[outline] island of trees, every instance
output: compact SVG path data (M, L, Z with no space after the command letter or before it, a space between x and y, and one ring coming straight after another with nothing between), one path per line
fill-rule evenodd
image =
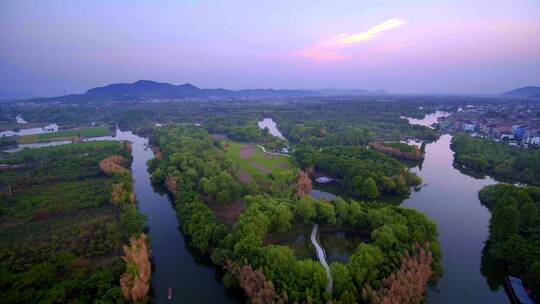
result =
M221 141L214 141L204 129L185 125L157 129L151 143L159 146L161 157L152 161L151 166L153 181L164 185L172 193L184 233L190 236L192 246L226 271L223 281L226 286L242 290L252 303L274 303L295 302L326 303L331 300L340 303L421 302L427 283L436 281L442 273L440 262L441 255L435 225L422 214L413 210L373 202L345 201L339 198L332 201L316 200L305 194L305 189L297 189L296 185L306 186L305 174L275 176L271 174L243 183L238 180L239 169L235 161L227 158L226 145ZM372 242L360 244L346 264L335 262L330 265L335 288L330 293L326 292L326 276L324 268L317 261L297 258L290 247L269 242L273 235L308 226L311 222L335 229L341 229L368 236ZM340 149L328 151L332 154L343 153L343 163L347 160L360 169L366 168L391 180L407 179L401 166L397 166L385 155L375 151ZM224 221L216 211L235 206L239 200L244 206L233 221ZM371 163L365 164L349 155L359 152L372 159ZM380 180L358 174L363 180L371 178L374 185Z
M307 146L296 149L295 157L300 166L308 171L319 170L341 181L348 191L362 198L371 200L379 197L382 193L389 194L401 194L410 192L410 186L415 186L421 183L421 178L411 172L409 172L403 164L393 158L382 153L362 146L341 146L329 147L322 149L317 149Z

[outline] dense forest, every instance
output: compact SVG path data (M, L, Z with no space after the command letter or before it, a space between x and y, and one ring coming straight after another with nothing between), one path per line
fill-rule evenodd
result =
M400 102L380 102L370 97L359 97L354 99L320 98L313 98L285 100L265 100L255 101L230 100L226 102L210 101L192 101L151 103L131 102L109 103L58 103L53 107L37 104L18 104L1 106L0 110L14 119L16 115L21 115L31 122L55 122L66 128L88 126L93 123L115 125L149 135L155 122L164 124L181 122L186 123L197 123L203 125L212 133L225 134L234 139L241 141L260 141L265 139L264 134L257 127L256 122L265 117L273 117L278 123L285 137L294 143L308 144L317 146L365 144L372 140L401 140L409 138L432 140L437 139L437 132L424 126L412 125L400 116L421 117L433 109L434 103L417 99ZM423 105L422 111L418 105Z
M465 134L457 134L452 139L451 147L455 154L455 161L456 163L479 172L486 172L504 178L531 183L531 184L540 185L540 150L524 150L517 147L512 147L505 143L500 143L487 139L477 139Z
M489 227L490 237L488 243L489 253L508 264L510 273L524 279L537 298L540 296L540 261L540 187L519 187L511 185L498 184L484 187L479 194L482 203L488 207L492 214Z
M25 149L19 152L5 155L0 161L0 228L0 287L3 303L122 303L133 298L141 301L148 300L149 274L139 270L149 266L149 259L133 259L129 249L134 246L141 247L141 239L146 247L148 241L142 234L146 219L138 212L133 192L131 176L128 169L131 161L131 147L128 143L114 142L89 142L36 149ZM137 284L137 290L132 289Z
M348 147L341 146L318 149L310 147L299 147L294 154L299 166L309 171L318 170L330 175L331 177L340 179L344 186L352 193L362 198L369 199L377 199L382 193L391 194L397 194L408 193L410 190L410 186L415 186L421 184L421 179L413 173L408 171L404 165L395 159L380 152L361 146Z
M153 182L164 184L173 195L184 233L189 236L192 246L226 271L223 281L227 287L240 288L252 303L271 303L296 302L325 303L331 300L340 303L377 303L383 301L418 302L422 299L426 283L435 281L441 276L440 253L436 226L423 215L413 210L377 203L369 203L354 201L347 202L339 198L331 202L313 199L296 190L296 183L284 182L270 174L260 181L246 184L238 182L236 165L225 157L224 148L221 141L212 141L209 134L201 128L184 125L157 129L151 141L160 148L160 157L152 161L151 166ZM326 292L326 272L319 262L308 259L298 259L289 246L268 243L267 239L274 234L286 232L299 225L309 225L316 222L325 226L368 235L373 242L359 245L347 264L333 263L331 267L335 289L330 293ZM222 222L216 214L216 205L221 208L234 205L239 200L245 204L236 220L231 224ZM227 193L213 194L216 188Z

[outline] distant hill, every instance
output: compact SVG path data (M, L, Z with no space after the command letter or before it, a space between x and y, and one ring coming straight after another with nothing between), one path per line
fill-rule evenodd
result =
M285 90L263 89L229 90L220 88L216 89L202 89L188 83L179 85L175 85L168 83L163 83L147 80L140 80L133 83L117 83L91 89L82 94L74 94L63 96L48 98L33 99L32 101L86 102L91 101L105 101L109 100L122 101L141 100L155 98L159 99L192 98L225 98L229 97L244 98L269 98L292 97L319 96L322 94L313 91L303 90Z
M389 94L385 91L369 91L357 89L323 89L317 90L257 89L230 90L221 88L213 89L202 89L188 83L179 85L158 82L147 80L140 80L133 83L115 83L100 87L93 88L82 94L73 94L62 96L46 98L35 98L30 100L36 102L83 102L106 101L129 101L151 99L171 99L194 98L248 98L252 99L261 98L313 97L314 96L355 96L375 94L373 95Z
M328 88L324 89L318 89L314 91L328 96L350 96L371 95L382 95L387 94L389 93L383 90L371 91L370 91L359 89L336 88L335 88Z
M540 87L536 86L527 86L510 91L503 94L501 95L508 96L531 97L540 97Z

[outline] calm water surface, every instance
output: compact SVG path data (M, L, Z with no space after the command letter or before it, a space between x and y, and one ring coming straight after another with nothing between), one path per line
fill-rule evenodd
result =
M269 133L274 136L284 139L283 135L277 127L277 125L273 120L272 118L265 118L257 123L260 129L268 128L269 129Z
M168 195L156 191L151 184L147 166L147 161L155 158L152 150L147 147L148 140L128 132L117 130L116 137L101 137L100 140L112 139L119 140L129 140L132 144L133 161L131 169L134 181L134 187L140 211L147 217L147 224L151 241L153 265L152 284L155 297L155 303L239 303L232 294L228 293L219 278L216 268L207 263L203 263L200 258L190 252L184 237L179 230L179 225L174 208ZM167 301L167 291L169 287L173 288L173 301Z
M496 183L492 178L477 179L461 173L452 166L453 160L453 153L450 148L451 135L442 135L438 141L426 145L425 159L420 170L417 166L411 170L421 177L428 185L417 192L412 192L411 196L403 202L402 206L419 210L425 214L436 223L440 234L439 239L442 248L444 275L436 287L428 291L428 303L510 303L503 289L499 284L504 268L488 256L483 256L484 244L488 237L488 226L491 215L487 208L482 206L478 198L478 193L484 186ZM491 289L488 285L487 279L493 282ZM481 266L487 277L482 276ZM421 125L430 123L425 121L420 121ZM433 115L427 118L432 121ZM497 278L490 277L499 275Z
M510 303L502 285L505 271L503 266L485 252L485 242L488 238L488 227L491 214L479 201L478 193L484 186L497 183L489 177L480 179L465 175L453 167L453 152L450 148L451 135L446 134L441 136L438 140L426 146L425 160L418 165L412 167L411 170L421 177L425 186L418 191L414 191L407 197L397 198L396 204L402 202L402 207L413 208L422 212L437 224L443 256L444 275L435 288L428 289L428 303ZM350 252L340 236L321 236L324 247L335 260L346 260ZM411 124L417 124L431 127L439 117L450 115L448 112L439 111L426 115L425 119L415 119L407 118ZM327 189L333 186L319 186L311 194L318 198L333 198L326 190L339 195L342 190L332 191Z
M427 113L423 119L419 119L408 117L403 116L400 118L404 118L408 120L410 124L422 125L428 127L433 128L432 125L438 122L437 118L441 117L445 117L451 115L451 113L450 112L440 111L436 111L436 112L428 114Z
M483 186L496 183L492 178L477 179L461 173L452 166L453 154L450 148L451 135L443 135L440 139L426 146L426 155L421 167L418 166L410 169L420 176L427 185L404 201L402 206L419 210L425 214L436 223L440 234L439 239L443 253L444 275L436 287L428 290L428 303L510 303L500 283L504 275L503 267L483 253L488 234L489 212L479 201L478 192ZM115 137L104 137L97 140L130 140L133 144L133 159L132 168L135 190L141 212L147 216L147 223L152 244L152 255L154 266L152 281L156 303L167 303L167 288L172 287L174 291L173 303L236 303L240 301L225 290L214 267L202 262L196 255L191 254L184 238L178 228L179 224L174 209L168 196L158 192L152 187L146 163L155 156L147 146L147 139L118 130ZM336 243L335 260L345 258L348 250L342 250L338 242L326 239L326 244ZM263 127L267 126L273 135L281 134L272 119L266 119L258 123L266 121ZM415 120L418 124L429 125L436 120L436 114L427 116L427 121ZM304 239L295 242L306 243ZM277 132L272 133L272 126Z

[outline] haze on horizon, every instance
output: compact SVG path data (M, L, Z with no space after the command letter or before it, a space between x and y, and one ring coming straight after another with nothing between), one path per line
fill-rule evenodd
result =
M90 88L116 82L129 82L146 79L177 84L189 82L199 87L236 89L251 88L357 88L371 90L382 89L397 93L496 94L527 85L540 85L540 0L492 1L485 0L475 1L353 1L269 1L265 2L237 1L28 1L4 0L0 2L0 91L32 91L35 95L48 96L83 92Z

